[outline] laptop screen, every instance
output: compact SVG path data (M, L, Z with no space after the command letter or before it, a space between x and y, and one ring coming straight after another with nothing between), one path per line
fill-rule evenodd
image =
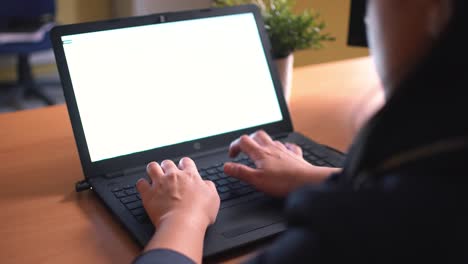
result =
M283 120L280 107L253 13L248 13L125 28L63 36L62 41L81 120L89 151L90 159L94 162L129 154L276 122Z

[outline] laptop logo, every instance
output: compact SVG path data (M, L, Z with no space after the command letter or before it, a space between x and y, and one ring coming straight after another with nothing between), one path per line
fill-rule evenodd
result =
M200 150L202 146L201 145L199 142L195 142L197 143L194 143L193 148L196 150Z

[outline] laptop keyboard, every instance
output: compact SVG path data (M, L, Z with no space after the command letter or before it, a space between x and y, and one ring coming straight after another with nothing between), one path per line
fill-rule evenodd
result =
M213 166L199 169L200 176L205 180L213 181L220 197L221 203L220 209L260 198L265 196L262 193L258 192L249 184L224 174L223 166L222 162ZM111 190L116 198L120 200L120 201L140 223L149 223L149 220L146 214L139 194L134 184L132 185L125 185L114 187ZM306 145L302 146L304 159L316 166L333 166L325 161L323 156L312 153L312 147ZM232 160L234 162L243 164L253 168L254 166L253 162L248 158L244 156L240 156Z

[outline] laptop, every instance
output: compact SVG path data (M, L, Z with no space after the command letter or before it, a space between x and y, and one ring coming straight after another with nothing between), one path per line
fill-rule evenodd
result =
M221 199L221 207L215 224L208 228L204 244L204 258L278 234L285 229L281 200L271 198L245 183L223 174L223 163L229 160L228 145L240 136L262 129L278 140L296 143L303 147L305 159L318 166L341 167L344 158L343 154L313 141L294 131L274 63L270 54L270 45L259 10L252 5L234 7L178 12L55 27L51 34L54 51L85 179L77 184L77 190L91 188L128 231L140 246L144 246L154 233L154 228L146 215L134 183L139 179L146 176L145 167L150 161L175 160L188 156L195 160L201 176L215 183ZM243 154L233 160L252 166L252 162Z

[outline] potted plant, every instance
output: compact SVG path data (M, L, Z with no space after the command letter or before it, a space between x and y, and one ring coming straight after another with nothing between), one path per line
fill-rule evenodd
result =
M291 91L293 60L294 62L293 51L309 48L318 49L323 48L323 42L336 40L330 34L322 32L326 26L324 22L320 20L320 14L311 10L306 10L300 14L293 13L293 9L295 2L294 0L214 0L214 5L218 7L246 4L255 4L260 8L265 24L266 30L269 36L272 47L272 55L276 62L279 74L286 100L289 101Z

